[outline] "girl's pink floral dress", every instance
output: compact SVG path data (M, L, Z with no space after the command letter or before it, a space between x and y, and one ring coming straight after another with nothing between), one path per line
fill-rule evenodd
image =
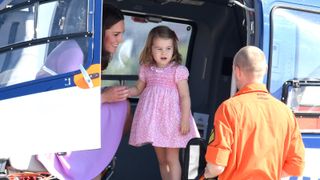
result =
M177 88L177 82L187 79L189 75L188 69L184 66L174 63L170 63L166 68L158 68L154 66L147 66L143 65L140 67L139 78L146 83L146 87L141 94L135 113L132 125L129 143L134 146L140 146L149 143L156 147L184 148L189 140L194 137L199 137L199 134L193 118L190 111L190 130L188 134L182 135L180 131L181 112L178 89Z

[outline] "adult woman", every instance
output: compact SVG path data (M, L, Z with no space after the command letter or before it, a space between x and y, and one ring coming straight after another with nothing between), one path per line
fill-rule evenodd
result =
M103 37L103 46L101 66L101 70L104 70L107 66L112 56L112 55L116 50L119 44L123 41L124 23L124 17L122 13L117 9L113 6L107 4L104 8L104 14L103 14L105 19L103 23L103 30L104 28ZM109 103L122 101L126 99L128 95L128 91L126 87L124 86L113 86L115 87L110 87L103 91L101 98L102 99L102 103L107 102Z
M111 161L120 143L123 132L123 129L126 121L130 116L130 107L126 99L128 95L128 90L122 86L116 86L112 87L109 87L102 90L101 99L102 104L101 107L101 148L96 150L80 151L68 152L62 155L58 155L56 154L48 156L38 155L38 158L51 174L52 174L60 179L75 179L77 180L100 179L99 175ZM103 18L104 16L103 28L102 61L101 59L102 70L106 68L109 61L119 45L122 41L122 35L124 31L124 17L120 10L110 5L105 5L103 9Z

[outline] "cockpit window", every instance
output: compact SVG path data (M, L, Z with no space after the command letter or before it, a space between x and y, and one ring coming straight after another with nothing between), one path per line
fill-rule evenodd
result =
M296 117L302 132L320 132L320 82L320 48L319 44L320 38L319 34L320 28L320 14L316 12L282 7L278 7L272 10L271 43L272 41L270 60L270 75L269 80L272 79L269 84L271 93L278 98L281 98L292 110Z
M36 2L32 4L26 2L17 6L16 1L13 1L8 4L1 3L2 10L0 10L0 32L5 38L1 38L0 43L0 48L4 46L20 42L60 35L72 33L87 32L87 1L85 0L78 1L72 0L66 0L64 1L51 1L43 3Z
M46 76L38 76L39 72L45 69L54 71L57 75L78 70L79 64L84 64L85 62L88 50L88 42L89 36L87 36L88 30L87 19L88 13L88 0L82 0L30 1L23 1L4 1L0 2L0 32L1 36L0 41L0 87L4 87L36 79L41 78ZM58 54L57 48L70 47L74 49L78 48L80 50L75 52L76 56L81 57L73 67L68 69L66 64L71 64L70 60L74 57L62 57L62 53ZM51 52L55 52L59 56L54 63ZM55 67L60 67L64 70L59 70ZM51 57L49 64L48 57ZM64 63L65 65L57 63Z
M275 8L272 12L272 38L271 60L270 73L270 79L272 79L270 86L270 92L277 97L280 98L282 84L288 80L295 79L302 80L300 79L309 80L320 80L320 48L319 44L320 40L320 14L314 12L304 11L296 9L280 8Z

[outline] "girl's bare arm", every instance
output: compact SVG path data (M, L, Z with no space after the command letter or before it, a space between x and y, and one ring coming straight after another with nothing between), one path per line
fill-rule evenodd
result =
M129 97L132 97L140 95L141 93L144 89L146 85L146 83L144 81L140 80L138 80L135 86L129 88Z
M187 80L182 80L177 83L180 100L181 108L181 132L182 134L186 134L189 132L190 128L190 120L189 122L190 114L191 103L190 100L189 89Z

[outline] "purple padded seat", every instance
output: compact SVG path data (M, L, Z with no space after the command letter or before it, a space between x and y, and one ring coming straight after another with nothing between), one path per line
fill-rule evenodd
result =
M83 62L84 56L82 51L80 47L76 41L74 40L68 40L70 41L65 41L61 42L55 49L54 48L47 58L45 64L37 74L36 78L38 79L41 78L54 75L61 74L74 71L79 70L79 65L84 63Z

